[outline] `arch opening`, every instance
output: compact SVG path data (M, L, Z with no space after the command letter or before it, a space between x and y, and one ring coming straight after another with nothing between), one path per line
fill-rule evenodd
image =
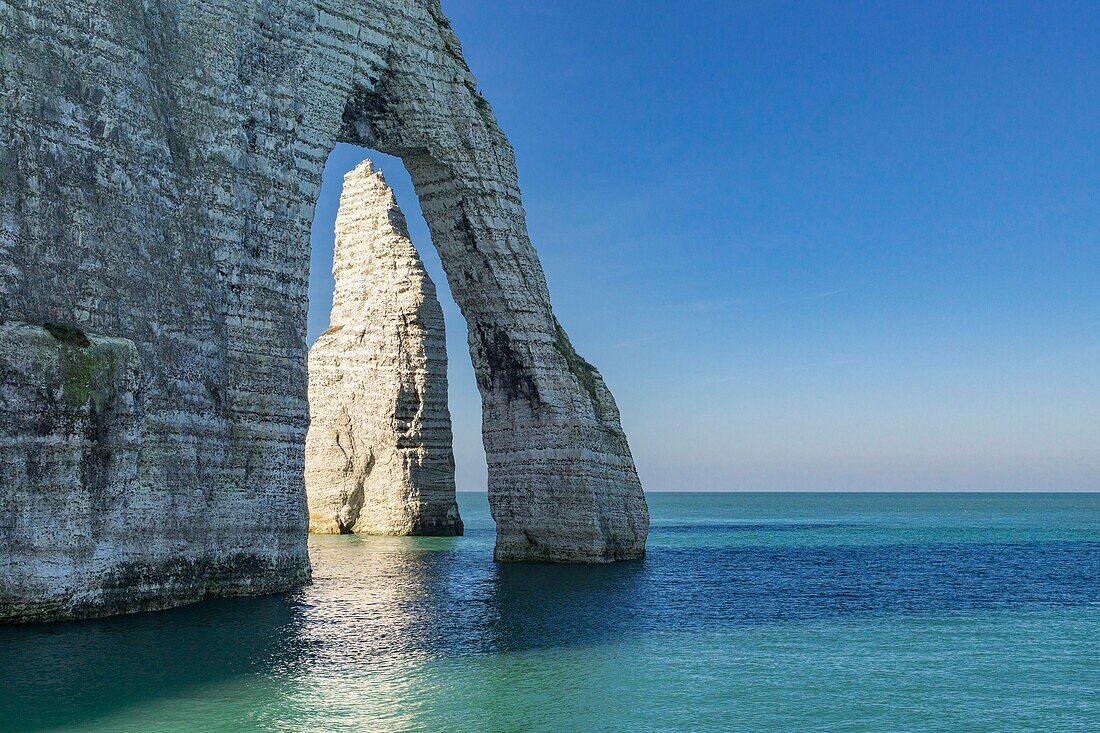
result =
M0 204L0 380L6 406L0 417L0 500L11 521L0 523L0 544L13 549L0 563L0 621L81 617L169 607L210 597L278 592L309 582L302 452L308 427L306 337L310 226L327 156L341 141L400 157L407 169L452 294L466 321L465 337L479 394L488 495L497 531L496 560L606 562L643 556L649 515L614 400L596 369L578 355L552 310L545 278L526 228L513 152L482 95L437 0L205 4L151 3L137 16L93 0L98 33L123 45L114 51L88 37L87 25L67 27L76 43L25 44L58 28L44 27L30 6L10 12L6 25L13 51L0 62L13 90L3 102L17 124L4 129L9 155L0 157L0 179L11 182ZM70 83L58 86L55 70L67 69ZM115 51L134 60L120 71Z

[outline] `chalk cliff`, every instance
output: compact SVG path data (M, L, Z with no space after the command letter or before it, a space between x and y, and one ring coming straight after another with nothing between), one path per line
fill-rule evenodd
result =
M649 522L645 503L614 400L596 369L578 355L552 311L544 274L527 233L513 154L436 0L243 0L239 2L0 0L0 307L3 405L0 411L0 619L18 620L115 613L175 605L207 596L269 592L308 581L303 449L308 421L305 333L311 220L327 155L341 140L401 157L410 173L454 295L468 323L468 340L482 400L490 495L500 560L608 561L642 556ZM60 398L61 355L19 324L58 324L87 335L92 350L127 351L125 372L93 370L88 392L119 394L118 421L103 422Z
M406 221L382 175L367 160L345 176L336 223L334 262L335 289L329 329L311 346L308 363L310 420L305 449L305 480L310 516L310 531L322 533L361 533L391 535L459 535L463 528L455 498L454 462L448 398L444 316L434 286L408 234Z

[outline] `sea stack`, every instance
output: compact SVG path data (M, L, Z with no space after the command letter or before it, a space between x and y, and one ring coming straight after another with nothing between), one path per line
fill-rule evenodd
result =
M346 175L337 218L333 271L336 282L329 329L314 343L308 358L310 423L306 441L305 479L312 532L393 535L461 535L463 528L455 498L454 462L449 411L444 317L434 285L410 239L405 219L388 184L368 159Z

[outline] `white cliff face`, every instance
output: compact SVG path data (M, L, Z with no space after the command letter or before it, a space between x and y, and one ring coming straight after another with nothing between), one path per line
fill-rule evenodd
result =
M315 343L309 353L309 389L310 425L306 440L305 479L310 518L310 531L324 533L362 533L388 535L459 535L463 531L455 498L454 464L447 385L444 319L434 285L408 235L406 222L385 180L367 160L345 176L337 220L333 271L336 283L329 328Z
M93 612L102 605L116 603L129 591L124 581L101 586L93 581L104 572L114 572L119 581L124 580L132 546L102 547L99 540L113 526L124 525L148 509L149 500L136 491L140 465L143 369L134 344L126 339L99 337L63 325L0 324L0 399L6 431L21 433L23 443L37 446L31 461L19 443L7 439L0 444L0 495L4 497L2 529L26 527L35 529L18 543L2 545L4 554L19 561L0 563L0 618L45 619L82 612ZM11 587L25 588L26 598L17 605L9 596ZM154 599L147 599L142 608L160 608ZM192 600L202 598L200 583ZM116 499L127 495L126 504Z
M597 371L577 354L552 310L543 271L528 235L513 154L436 0L243 0L231 2L0 1L0 318L0 325L58 323L95 336L91 343L131 343L140 373L127 393L126 423L74 440L71 408L46 386L60 368L44 350L23 355L24 334L0 334L6 368L0 372L0 515L0 620L100 615L176 605L209 596L277 592L309 581L303 447L308 423L306 326L310 229L327 155L341 141L400 156L408 168L455 298L467 321L470 351L482 398L489 498L497 527L496 559L601 562L642 556L648 528L648 512L615 402ZM34 509L40 498L74 491L88 498L63 518L83 541L43 547L60 518ZM95 465L103 449L132 439L137 447L103 471L78 468ZM96 371L92 394L115 384L113 375Z

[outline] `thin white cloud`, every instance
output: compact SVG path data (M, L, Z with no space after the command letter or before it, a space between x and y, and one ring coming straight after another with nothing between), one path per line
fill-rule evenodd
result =
M820 293L803 298L804 301L810 301L822 299L834 296L839 294L845 292L845 289L841 288Z

